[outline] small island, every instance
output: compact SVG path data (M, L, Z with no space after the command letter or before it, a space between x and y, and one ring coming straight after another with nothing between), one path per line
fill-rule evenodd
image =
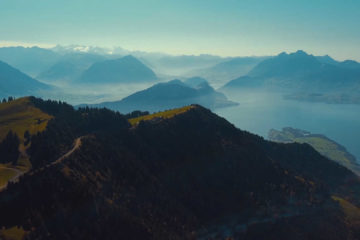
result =
M360 175L360 166L357 162L355 157L347 151L345 147L336 142L321 134L314 134L304 130L291 128L292 127L285 127L280 131L273 129L270 130L268 136L269 140L276 142L285 143L295 143L293 142L301 143L305 143L311 146L321 154L338 163L346 167L351 170L358 175Z

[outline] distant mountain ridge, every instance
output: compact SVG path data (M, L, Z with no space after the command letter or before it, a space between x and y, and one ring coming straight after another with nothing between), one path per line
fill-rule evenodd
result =
M23 73L17 69L4 62L0 61L0 96L4 97L11 96L19 96L36 95L37 92L43 90L48 90L52 88L51 86L40 82L34 79Z
M207 79L213 83L218 82L222 83L236 78L247 74L258 64L269 57L234 57L234 58L226 60L208 68L200 69L190 72L191 75L198 75Z
M292 54L282 53L275 57L264 60L251 70L246 76L240 77L227 83L223 88L228 89L240 87L260 87L264 86L289 89L302 90L334 91L351 89L360 86L360 65L354 61L337 62L329 57L317 57L310 55L303 51L300 50Z
M122 112L128 112L136 110L151 111L157 111L184 106L192 104L199 104L212 109L216 108L236 105L236 103L229 101L224 94L216 91L204 80L197 78L193 78L187 81L197 81L200 83L194 87L176 79L165 83L156 84L149 88L135 93L119 101L99 103L100 104L86 105L93 107L104 107Z
M134 57L130 55L117 59L111 60L107 60L100 62L95 63L86 70L76 82L81 83L95 84L118 83L134 83L149 82L157 80L157 77L153 71L140 61Z
M0 60L5 62L25 73L34 77L40 73L44 71L57 62L61 57L61 55L52 51L48 49L36 47L2 47L0 50Z
M94 63L103 61L107 59L107 57L102 55L87 53L75 52L77 53L67 53L60 58L56 63L44 71L37 75L36 79L43 80L49 82L70 82L75 80L79 78L83 72L89 68Z

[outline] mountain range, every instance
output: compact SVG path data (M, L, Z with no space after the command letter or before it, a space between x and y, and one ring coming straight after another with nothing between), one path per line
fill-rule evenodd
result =
M20 141L13 140L22 125L14 125L12 134L0 143L25 152L32 167L0 190L0 237L7 240L13 237L31 239L233 239L256 240L315 239L338 240L359 238L360 202L358 198L360 186L359 178L349 170L320 154L307 144L281 144L267 141L260 137L236 128L230 123L201 106L195 105L151 115L145 115L132 119L130 115L124 115L105 109L82 108L75 110L64 102L46 101L31 97L0 104L0 109L10 108L20 114L30 108L23 108L23 104L32 108L34 113L49 116L42 122L46 127L19 137ZM0 119L14 113L7 111L0 115ZM27 122L29 129L40 121ZM7 168L19 167L16 162Z
M212 109L217 108L237 105L237 104L228 100L224 94L216 91L209 85L205 79L197 78L186 79L187 84L179 80L174 80L164 83L156 84L149 88L135 93L128 96L119 101L109 102L105 102L86 106L100 108L104 107L124 113L126 113L137 110L154 112L193 104L199 104ZM82 106L86 105L79 105Z
M65 82L67 83L75 80L79 78L83 72L89 68L93 64L97 62L101 62L107 60L107 57L102 55L87 53L70 53L63 54L60 60L59 60L50 67L36 76L37 79L42 80L48 82Z
M125 83L134 83L149 82L157 80L157 77L154 72L140 61L134 57L130 55L117 59L106 60L101 62L96 62L85 71L84 71L80 77L76 82L80 83L93 84Z
M246 75L233 80L224 85L223 89L235 89L239 87L264 87L279 88L300 91L316 91L320 92L337 91L352 91L360 88L360 64L354 61L350 61L338 62L327 56L323 57L316 57L299 50L292 54L282 53L275 57L264 60L257 65Z
M58 61L62 56L48 49L36 47L2 47L0 50L0 60L9 64L13 66L23 72L33 77L37 76L41 72L46 70Z
M33 78L60 87L54 94L40 95L44 97L57 96L61 99L77 99L74 103L85 102L89 99L72 91L81 84L81 89L84 96L97 94L96 99L115 99L96 89L100 86L103 90L111 85L122 83L150 83L157 80L182 79L192 76L199 76L208 80L216 88L221 87L221 91L236 90L240 88L265 88L269 90L286 90L286 99L302 101L351 104L358 104L360 97L360 65L357 61L348 60L340 62L327 55L323 56L312 56L303 51L288 54L284 53L274 57L237 57L233 58L208 55L190 56L192 55L174 56L158 53L132 52L121 49L105 49L94 47L78 46L58 47L47 49L35 47L30 48L18 47L6 47L0 48L0 59ZM7 98L10 94L15 96L35 95L40 96L32 90L33 86L29 86L29 91L20 91L9 86L1 92ZM124 54L133 54L124 57ZM97 101L91 98L92 103ZM180 75L175 77L170 75ZM234 79L225 84L230 79Z
M238 57L230 59L220 62L213 66L207 68L197 69L187 74L193 75L200 76L207 79L213 83L222 83L227 82L236 78L247 74L258 64L268 57Z

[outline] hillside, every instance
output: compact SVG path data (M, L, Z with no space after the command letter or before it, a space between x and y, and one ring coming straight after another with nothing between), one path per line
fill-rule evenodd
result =
M0 104L0 140L4 139L6 135L10 130L17 134L22 141L25 131L29 131L30 134L33 135L45 130L47 123L52 117L34 106L32 102L30 97L25 97Z
M45 71L41 73L36 77L39 79L49 81L61 80L64 81L69 81L79 76L80 76L81 72L76 65L70 62L66 62L62 61L63 62L58 62Z
M329 239L334 240L359 238L358 214L360 181L352 172L319 154L307 144L282 144L269 142L260 137L238 129L224 119L198 105L185 110L175 110L176 114L164 113L167 117L147 117L132 127L125 116L105 109L93 109L83 108L75 110L68 104L31 98L31 103L37 108L54 117L48 124L45 131L31 137L31 145L28 151L33 170L20 178L19 182L10 185L0 193L0 236L5 237L12 234L29 239L205 239L213 238L222 239L230 238L239 239ZM75 139L81 139L81 145L73 146ZM58 163L60 156L67 156Z
M52 117L34 106L30 98L23 98L19 99L6 102L0 103L0 177L0 189L7 185L8 181L17 177L27 171L31 168L31 164L29 160L29 157L26 152L31 143L29 138L33 135L35 135L45 130L48 122Z
M95 84L118 83L130 83L149 82L154 81L158 78L153 71L133 56L129 55L122 58L117 59L113 60L106 60L101 62L97 62L92 65L84 72L82 74L79 79L75 81L79 83Z
M272 128L269 132L269 140L278 142L287 143L297 142L300 143L306 143L312 146L316 150L323 155L333 160L355 172L356 174L360 175L360 165L358 165L355 157L347 151L345 147L321 134L313 134L309 132L302 130L288 127L281 130L283 131L278 131Z
M233 80L224 85L223 89L235 89L239 87L268 87L286 89L296 91L303 91L307 92L311 91L326 92L332 91L341 92L348 92L359 87L360 83L360 64L357 64L352 61L338 62L329 60L329 58L320 58L308 54L303 51L298 51L290 54L282 53L277 56L267 59L261 62L255 67L245 76Z
M207 80L205 78L199 77L190 77L192 78L188 78L183 81L185 84L193 88L198 86L199 85L203 83L207 83Z
M132 118L129 118L128 120L132 126L136 126L142 121L159 121L165 119L172 118L179 114L185 113L186 112L193 108L197 107L193 105L189 106L186 106L181 108L173 109L161 112L150 114L149 113L144 115Z
M0 98L4 97L13 96L25 96L37 94L39 91L51 89L51 86L40 82L32 78L4 62L0 61Z
M119 101L99 103L100 104L86 105L90 107L104 107L125 113L137 110L148 111L153 112L167 110L165 109L177 108L193 104L198 104L212 109L236 105L236 103L229 101L224 94L216 91L205 81L201 81L196 87L192 87L179 80L173 80L168 82L156 84L149 88L135 93Z

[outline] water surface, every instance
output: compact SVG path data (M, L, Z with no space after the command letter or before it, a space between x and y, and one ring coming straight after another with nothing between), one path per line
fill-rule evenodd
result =
M233 93L227 93L228 98L239 103L239 106L226 108L215 110L216 113L231 122L239 128L257 134L266 138L270 129L273 128L280 130L284 127L291 127L306 130L315 133L323 134L346 147L348 151L354 155L360 161L360 105L315 103L292 101L283 99L281 93L271 93L264 91L244 90Z

